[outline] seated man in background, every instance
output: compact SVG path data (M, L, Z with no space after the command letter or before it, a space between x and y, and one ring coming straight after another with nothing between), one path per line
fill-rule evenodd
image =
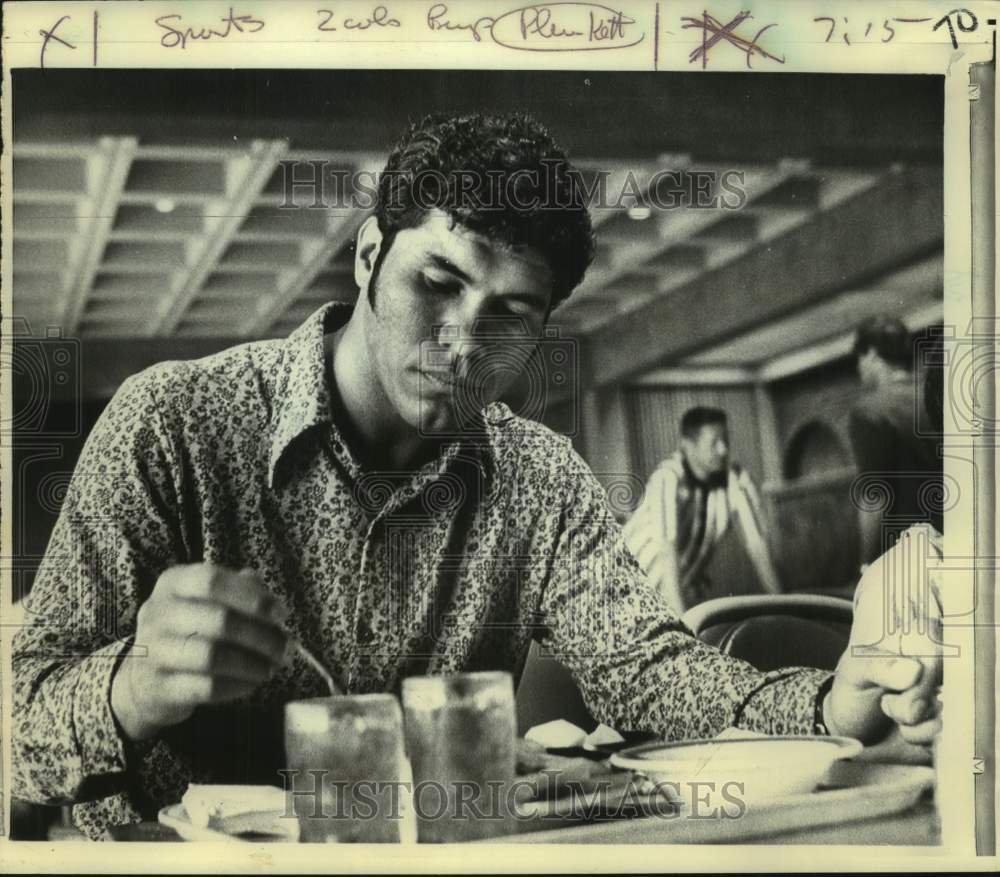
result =
M626 543L646 574L649 582L676 611L682 612L707 599L708 584L705 571L715 549L735 516L744 547L767 593L780 593L782 589L765 536L764 518L757 490L745 469L729 461L729 443L726 413L718 409L696 406L685 413L680 423L680 449L661 463L650 478L642 501L624 529Z
M569 441L497 402L512 380L511 356L530 357L553 308L580 283L594 250L589 214L566 157L542 126L526 116L427 117L411 126L389 157L374 212L357 233L354 270L359 293L355 305L325 304L287 339L247 343L198 361L161 363L125 381L88 437L25 608L27 621L13 643L12 794L39 803L72 803L74 823L93 839L180 800L189 783L282 783L282 709L288 701L327 694L322 681L289 642L297 641L316 654L344 693L397 692L405 676L493 669L520 675L533 636L565 660L594 716L614 728L652 731L665 739L707 738L732 725L767 733L857 733L873 743L899 722L923 719L898 710L925 672L917 662L845 658L835 674L800 667L763 674L695 639L668 605L645 587L599 483ZM419 187L429 171L435 186Z
M941 463L933 440L919 433L916 427L917 413L923 403L912 367L913 352L909 331L899 319L877 315L858 326L854 348L858 371L865 393L852 408L849 421L851 442L860 475L872 484L873 493L885 495L885 501L876 509L859 508L862 564L868 563L892 546L902 530L914 523L929 520L929 510L924 508L922 497L926 497L925 485L940 479Z

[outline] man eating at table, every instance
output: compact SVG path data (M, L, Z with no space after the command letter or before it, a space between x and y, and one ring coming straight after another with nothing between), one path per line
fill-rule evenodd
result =
M189 782L278 782L282 704L325 693L321 680L288 643L300 642L322 662L345 693L396 691L405 676L486 669L521 671L533 635L552 648L569 667L594 715L611 727L652 731L666 739L705 738L732 726L773 734L830 732L875 742L894 734L925 743L937 728L925 697L935 669L910 658L844 656L836 674L798 667L764 674L696 640L664 601L647 589L594 476L566 439L495 401L544 339L547 318L580 282L594 252L589 215L567 159L541 125L526 116L429 117L411 126L389 157L374 212L357 233L354 274L360 292L355 306L324 305L287 339L247 343L199 361L161 363L125 381L88 438L26 606L29 622L14 638L13 794L31 801L74 804L74 822L88 837L103 838L109 826L154 817L159 807L179 800Z

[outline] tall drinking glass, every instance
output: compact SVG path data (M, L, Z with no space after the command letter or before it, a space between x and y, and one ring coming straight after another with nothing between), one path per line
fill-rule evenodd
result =
M413 800L420 842L455 842L492 837L509 831L507 794L514 780L516 760L516 721L512 677L506 672L481 672L434 677L411 677L403 680L402 693L407 749L413 771Z
M404 755L402 715L397 699L391 694L367 694L316 698L288 703L285 709L285 748L291 778L292 808L299 821L301 842L400 842L415 839L409 801L409 767Z

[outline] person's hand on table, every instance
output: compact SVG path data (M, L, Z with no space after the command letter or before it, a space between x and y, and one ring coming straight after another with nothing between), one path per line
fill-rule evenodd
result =
M906 540L891 550L897 555L889 564L885 555L869 566L857 590L850 642L841 659L822 711L829 733L853 737L879 749L888 758L910 761L930 759L927 748L941 730L940 703L937 696L942 677L940 602L934 593L935 583L919 553L924 550L917 540ZM912 581L901 576L927 576L927 581Z
M872 650L868 653L852 654L849 647L839 663L832 688L827 696L823 711L827 728L831 734L856 738L867 745L877 744L887 759L912 761L929 760L927 748L941 729L940 706L936 696L941 674L940 658L901 657L890 652Z
M160 576L149 599L139 607L134 645L120 665L112 681L111 707L121 728L132 742L149 739L164 729L188 718L198 705L230 701L251 693L280 665L284 657L287 637L281 626L285 613L251 570L237 571L203 563L170 568Z

